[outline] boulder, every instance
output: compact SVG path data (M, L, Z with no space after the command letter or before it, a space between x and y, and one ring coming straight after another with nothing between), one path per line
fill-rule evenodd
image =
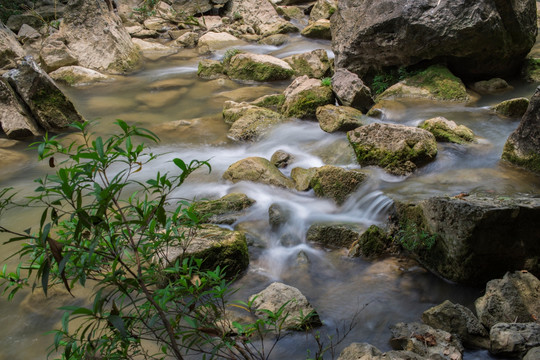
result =
M280 114L269 109L255 106L249 106L241 111L238 118L234 122L228 132L227 136L231 139L237 141L255 141L259 139L275 126L288 120Z
M229 48L243 43L243 41L232 35L228 33L224 32L217 33L215 32L208 32L201 36L198 40L197 46L199 47L199 52L204 53L210 51L214 51L220 49Z
M146 29L158 32L164 32L170 29L169 25L168 20L161 17L154 16L150 16L143 21L144 26Z
M540 313L540 280L530 273L526 272L516 271L506 273L502 279L495 279L488 282L486 286L486 294L475 301L475 305L479 320L488 328L490 328L498 323L514 322L523 323L535 321Z
M42 37L41 36L41 35L37 30L26 24L22 24L24 25L22 26L17 34L18 39L23 45L28 41L34 41Z
M523 360L535 360L540 359L540 346L536 347L535 347L529 350L525 356L524 355Z
M323 78L330 75L332 64L328 57L327 52L322 49L317 49L310 52L292 55L288 57L283 58L294 70L296 76L300 76L305 75L311 78Z
M44 24L44 20L39 18L36 14L31 13L31 11L25 12L27 13L11 15L8 19L6 23L6 27L12 31L17 33L21 29L24 24L26 24L34 28L41 28Z
M359 109L365 112L373 105L373 101L371 91L362 81L357 75L343 68L339 68L335 72L332 78L332 86L333 90L341 104Z
M343 204L348 196L356 191L359 187L367 178L366 174L358 170L348 170L340 167L329 165L327 165L317 168L313 177L309 183L318 197L324 197L332 199L339 205Z
M101 1L70 0L66 9L59 36L63 38L65 43L78 60L80 66L107 73L123 73L134 69L140 61L140 56L137 47L132 43L130 35L123 26L119 17L107 9L105 2Z
M172 8L177 15L177 21L181 21L188 17L209 12L213 7L212 3L217 3L217 1L205 0L175 0L171 2Z
M198 66L197 75L198 76L205 79L215 79L219 78L226 77L224 68L222 62L216 60L208 59L204 59L199 62Z
M347 133L349 141L354 149L359 165L375 165L383 168L390 173L398 175L407 175L411 173L418 167L433 160L437 153L437 145L434 135L427 131L422 129L398 124L394 124L373 123L358 128Z
M290 163L294 161L294 156L282 150L277 150L277 151L273 153L271 157L270 162L278 168L283 168L287 167Z
M152 41L148 41L137 38L133 38L132 41L141 52L144 57L152 60L156 60L168 56L177 52L178 49L163 45L158 42Z
M186 32L178 37L175 41L175 44L182 47L191 48L197 46L199 38L198 34L194 32Z
M268 108L269 109L277 112L281 112L281 109L283 104L285 100L285 96L282 94L272 94L270 95L266 95L259 98L253 101L252 104L256 106Z
M278 282L274 282L260 292L251 296L248 300L253 303L253 307L256 311L256 315L263 318L267 315L263 310L268 310L276 314L283 306L283 311L279 321L283 320L282 328L293 330L302 330L309 329L322 325L319 316L307 299L297 288Z
M375 225L372 225L361 234L358 240L353 243L350 247L348 255L354 257L358 257L362 256L369 259L373 259L379 257L385 253L391 242L391 240L387 233L382 229Z
M297 32L298 28L293 25L279 16L272 4L266 0L229 0L227 15L232 18L241 18L244 24L251 26L258 35L262 35L264 37L276 34L282 34L286 33Z
M291 210L285 206L281 204L277 203L273 203L268 209L269 223L273 231L278 229L289 221L291 214Z
M76 57L66 45L60 40L55 40L53 35L46 39L40 52L40 62L44 70L49 73L62 67L66 66L70 66L77 65L78 61Z
M5 70L14 68L17 66L17 62L24 57L25 53L21 45L17 40L16 35L0 21L0 70Z
M481 94L495 94L507 91L513 89L504 79L498 78L491 78L493 79L479 81L472 84L471 88L475 91Z
M292 180L283 175L271 162L263 158L257 157L251 157L237 161L227 169L223 175L223 178L234 183L241 181L249 181L285 188L293 188L294 184Z
M420 98L438 101L467 102L469 99L465 86L461 80L453 75L445 66L439 65L433 65L424 70L401 81L385 90L382 94L377 97L377 102L387 99L388 100L399 98Z
M333 103L333 95L332 90L330 87L322 85L321 80L309 78L306 76L302 76L295 79L284 91L285 100L282 107L283 113L287 116L302 118L315 118L317 107Z
M79 66L65 66L67 67L62 67L50 73L49 75L53 80L69 85L73 86L84 85L100 82L112 81L113 79L111 76L100 73L94 70L89 69Z
M75 108L73 104L62 92L48 75L35 63L31 57L26 57L21 63L17 69L12 69L3 76L8 79L11 86L28 107L39 126L46 130L56 131L65 129L71 124L75 122L83 122L84 120Z
M507 356L518 357L522 357L530 350L536 347L540 346L540 323L531 322L529 323L499 323L493 326L490 331L491 348L490 352L494 354L503 354Z
M491 279L502 276L506 271L521 269L538 270L538 255L540 251L540 224L536 220L540 215L540 199L533 198L503 197L496 195L472 195L462 197L433 197L414 204L395 203L398 217L404 228L421 229L426 237L434 237L435 240L430 249L419 249L415 252L419 259L425 266L451 281L472 284L482 284Z
M411 351L420 355L431 359L460 360L463 358L463 347L459 341L448 332L441 330L434 329L428 325L417 323L399 323L391 327L392 337L389 344L395 349Z
M383 353L375 347L366 343L353 343L343 350L337 360L427 360L427 358L419 355L410 351L390 351Z
M455 304L447 300L441 304L425 311L422 315L422 320L425 324L437 329L443 330L457 336L466 347L479 348L489 349L489 333L475 316L471 310L459 304Z
M521 118L526 112L529 105L529 99L525 98L516 98L504 101L492 107L492 109L498 114L508 117L517 118Z
M213 270L218 266L224 268L228 278L232 278L246 270L249 264L249 258L247 244L245 234L239 231L232 231L215 225L204 224L199 227L194 235L188 235L189 229L178 228L179 234L186 233L186 238L178 241L186 241L186 244L181 244L177 247L169 246L164 252L164 256L160 261L172 264L178 260L182 261L185 257L191 257L203 260L201 267L204 270Z
M20 103L18 97L5 79L0 78L0 128L6 135L9 139L21 139L26 137L40 135L42 131L36 124L31 114L27 111L26 106Z
M311 11L309 15L309 21L310 23L318 21L320 19L330 19L331 15L337 10L337 0L317 0Z
M534 172L540 173L540 86L535 92L531 99L529 106L520 123L516 130L510 135L504 146L502 158L517 165L528 169Z
M362 229L357 224L349 223L338 224L334 223L316 223L310 226L306 234L306 241L323 245L328 247L337 248L348 247L359 240Z
M301 32L301 36L302 35L309 38L318 39L331 40L332 36L330 26L330 21L326 19L319 19L305 27Z
M446 142L450 142L460 144L471 142L475 139L474 133L467 127L463 125L458 125L453 121L451 121L443 117L435 117L427 120L419 127L430 132L434 135L437 141Z
M294 71L289 64L282 60L272 56L266 55L247 53L240 53L231 57L229 61L226 64L226 73L231 79L242 80L265 81L285 80L291 78L294 73Z
M440 1L422 0L418 1L384 0L344 0L338 2L338 10L331 19L333 40L332 45L335 56L336 67L342 67L363 76L367 73L375 73L387 67L404 67L429 60L447 63L456 75L468 77L489 77L515 73L535 42L537 30L536 19L536 5L534 0L518 0L511 2L505 0L483 1Z
M311 168L307 169L296 167L291 170L291 177L295 184L295 189L299 191L306 191L312 188L310 184L312 179L316 172L316 168Z
M540 59L536 58L529 58L525 59L524 64L521 71L521 75L526 81L531 82L540 82Z
M353 130L363 125L363 120L362 122L363 115L360 111L354 108L346 106L337 106L329 104L324 106L318 107L316 111L316 117L322 130L329 133L341 131L348 131Z
M255 201L244 194L238 193L231 193L215 200L204 200L193 203L194 210L203 216L203 222L219 224L233 224L240 216L244 214L244 211L255 203Z

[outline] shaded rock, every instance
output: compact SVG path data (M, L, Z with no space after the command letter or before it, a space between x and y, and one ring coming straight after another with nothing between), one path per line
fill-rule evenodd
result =
M474 284L482 284L490 279L501 276L507 271L521 269L537 270L538 256L540 252L540 225L536 220L540 215L540 199L532 198L502 198L496 195L470 195L463 198L433 197L415 204L396 203L399 221L407 227L424 231L426 236L435 240L430 249L418 249L414 252L425 266L451 281ZM477 315L482 318L478 310Z
M457 336L465 346L476 348L480 348L489 349L489 335L484 327L476 317L471 310L459 304L454 304L447 300L439 305L426 310L422 315L422 320L425 324L437 329L441 329Z
M463 125L458 125L453 121L451 121L443 117L435 117L427 120L419 127L432 133L438 141L456 143L460 144L473 141L475 137L473 132L467 127Z
M240 53L233 56L226 64L226 70L227 74L231 79L244 80L264 81L285 80L290 78L294 73L293 69L284 61L273 56L248 53Z
M292 188L294 185L293 181L284 175L272 164L268 160L258 157L251 157L237 161L227 169L223 175L223 178L234 183L241 181L249 181L286 188Z
M282 283L274 282L265 289L258 293L251 296L249 300L253 302L253 306L257 311L256 315L262 318L265 317L265 313L259 310L269 310L275 313L284 305L283 316L286 316L282 326L284 329L297 330L303 330L322 325L317 313L302 293L296 288Z
M348 132L348 138L356 154L357 160L360 165L376 165L381 167L392 174L405 175L412 173L416 168L434 159L437 153L437 145L434 135L423 129L396 124L392 124L372 123Z
M292 55L288 57L283 58L294 70L296 76L300 76L305 75L311 78L322 78L330 75L332 65L325 50L321 49L317 49L310 52Z
M59 32L70 50L77 58L80 66L103 72L116 73L122 73L134 69L140 61L139 51L132 42L129 34L122 25L120 18L108 10L104 2L98 1L70 0L66 8L63 21Z
M232 18L240 17L246 25L248 25L252 27L258 35L267 36L275 34L283 34L299 31L296 27L289 22L281 18L273 6L269 1L257 0L229 0L227 15Z
M26 24L23 24L17 34L18 40L23 44L24 44L28 41L34 41L40 38L41 38L41 34L36 30L30 26Z
M308 191L311 187L311 181L314 176L316 172L316 168L311 168L307 169L296 167L291 170L291 177L295 184L295 189L299 191Z
M279 229L282 225L286 224L290 217L291 213L289 209L278 203L273 203L268 210L269 219L269 223L272 229L275 230Z
M357 224L349 223L338 224L334 223L316 223L310 226L306 234L306 241L320 244L329 247L337 248L348 247L359 240L362 229Z
M295 79L284 91L285 100L282 107L283 113L287 116L302 118L314 118L318 107L321 106L326 105L333 102L333 94L330 87L322 85L320 79L311 79L306 76L302 76Z
M422 98L439 101L448 101L465 102L469 100L469 95L467 94L465 86L461 80L453 75L447 68L441 65L433 65L415 75L409 77L385 90L382 94L377 97L377 102L384 99L407 98Z
M219 60L204 59L199 62L197 73L197 77L198 76L205 79L214 79L218 78L225 77L223 64Z
M271 157L270 162L278 168L284 168L288 166L293 160L294 162L294 156L282 150L277 150Z
M19 139L31 136L40 135L42 132L36 124L32 116L28 111L25 105L21 104L17 96L5 79L0 78L0 129L11 139Z
M65 66L77 65L78 61L76 57L62 41L58 40L54 40L54 37L49 37L45 42L41 50L40 55L40 61L43 67L46 72L51 72Z
M174 13L178 14L178 20L182 21L187 17L205 13L213 9L212 1L208 0L176 0L171 2L172 9L174 10ZM214 3L218 3L215 0Z
M534 44L537 32L535 0L520 0L511 4L505 0L446 2L429 1L371 0L365 1L345 0L338 2L338 10L332 19L333 50L335 54L336 67L343 67L362 76L368 72L374 73L386 67L404 67L433 59L447 63L454 73L467 77L489 77L515 73Z
M540 346L540 323L529 322L531 323L499 323L493 326L490 331L491 348L490 351L495 354L502 354L521 357L527 353L532 348Z
M386 232L382 229L375 225L372 225L361 234L358 240L351 245L348 255L354 257L364 256L364 257L373 259L379 257L384 254L391 242L391 240Z
M132 38L145 39L155 39L160 37L160 33L154 30L144 29L141 30L133 34L131 34Z
M513 89L504 79L498 78L491 78L493 79L480 81L476 82L471 86L473 90L481 94L494 94L499 93Z
M331 40L332 38L332 34L330 28L330 21L326 19L320 19L305 27L301 32L301 36L302 35L309 38Z
M537 88L531 99L529 106L518 127L509 137L504 146L502 157L503 159L522 167L523 167L540 174L540 88Z
M360 185L366 180L366 174L357 170L348 170L340 167L329 165L325 165L325 166L318 168L310 182L311 186L318 197L324 197L332 199L339 205L343 204L348 196L357 190Z
M530 82L540 82L540 59L536 58L529 58L525 59L524 64L521 71L521 76L526 80Z
M186 232L186 243L176 247L169 246L164 252L164 257L159 261L166 261L173 265L176 260L181 260L187 257L193 257L203 260L201 267L204 270L213 270L218 266L225 269L228 278L232 278L246 270L249 264L249 259L246 239L244 233L237 231L228 230L215 225L204 224L199 227L194 235L187 235L190 229L178 229L178 233Z
M57 69L49 74L49 75L53 80L74 86L79 85L84 85L99 82L111 81L112 80L111 76L105 75L93 70L78 66L68 66Z
M363 125L362 119L363 115L360 111L354 108L346 106L336 106L330 104L317 108L316 115L317 119L322 130L329 133L340 131L348 131L353 130Z
M225 32L215 33L217 32L207 32L207 33L198 38L197 46L201 49L201 52L207 52L230 47L244 43L243 41L232 35Z
M176 44L183 47L190 48L197 46L199 38L198 34L194 32L186 32L178 37L175 41L175 45Z
M31 57L26 57L17 69L11 70L3 76L8 79L10 85L16 92L28 107L39 125L44 129L53 131L66 129L72 123L85 121L77 111L72 103L61 91L50 77L33 61Z
M353 107L365 112L372 106L373 102L371 91L362 81L357 75L343 68L339 68L335 72L332 78L332 87L339 101L344 105Z
M420 355L432 358L451 360L461 360L462 358L464 349L460 342L448 332L434 329L430 326L418 323L399 323L391 327L392 336L390 343L394 349L411 351Z
M17 39L14 33L1 22L0 23L0 69L11 69L17 67L17 62L25 56L25 52L20 44Z
M287 119L280 114L269 109L253 106L248 106L243 108L237 113L238 117L231 126L228 132L228 137L236 141L255 141L257 140L278 124L285 122ZM227 114L225 110L223 114Z
M230 193L216 200L212 200L198 201L194 203L194 210L203 215L204 217L203 222L221 224L233 224L239 217L243 215L245 210L254 204L256 201L248 197L244 194L238 193Z
M311 22L315 22L321 19L330 19L331 15L337 10L337 0L317 0L310 13L309 20Z
M535 360L540 359L540 345L539 347L535 347L529 350L525 356L524 355L523 360Z
M529 105L529 99L525 98L516 98L514 99L506 100L492 107L493 110L498 114L509 117L517 118L521 118L526 112Z
M486 292L484 296L479 298L474 302L479 319L488 329L498 323L514 322L523 323L534 321L540 312L540 281L532 273L516 271L506 273L502 279L495 279L488 282L486 286Z
M34 28L39 28L44 25L43 20L34 14L27 12L27 13L11 15L8 19L6 23L7 28L14 32L18 32L24 24L26 24Z
M366 343L353 343L342 351L338 359L339 360L426 360L426 358L410 351L390 351L383 353L378 349L371 345Z

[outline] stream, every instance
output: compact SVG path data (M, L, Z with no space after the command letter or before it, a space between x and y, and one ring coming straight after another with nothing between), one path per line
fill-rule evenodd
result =
M315 197L312 191L300 192L251 183L230 184L221 179L223 172L234 162L249 156L269 157L278 149L293 154L295 161L283 171L287 176L294 167L315 167L329 164L352 168L359 168L344 133L329 134L322 131L317 122L296 120L277 127L257 143L236 143L225 137L228 129L221 115L224 100L249 101L264 95L283 91L290 82L262 83L244 83L221 79L215 80L198 79L196 73L199 56L195 50L185 49L176 54L154 61L147 60L144 69L109 83L81 87L63 88L86 119L95 121L93 129L98 135L107 135L116 130L112 122L118 118L154 131L163 140L151 151L164 154L155 167L142 169L139 176L150 178L155 172L173 170L172 158L210 160L212 173L196 172L175 196L190 199L214 199L232 192L242 192L257 201L231 228L246 230L250 243L251 262L248 270L234 285L240 289L234 297L243 300L266 287L273 281L280 281L298 288L310 301L325 324L321 330L323 334L343 325L360 309L359 322L344 342L337 347L336 355L351 342L369 342L383 351L391 350L389 326L399 322L419 321L423 311L448 299L472 308L474 300L483 294L484 289L452 284L431 274L413 261L392 257L376 261L347 257L346 249L330 250L305 242L305 233L314 222L352 222L367 228L370 224L383 224L394 199L409 200L439 195L456 195L462 192L480 192L540 194L540 178L500 162L502 148L510 133L517 127L519 120L498 117L488 107L509 98L532 95L536 85L511 80L512 90L503 94L484 96L475 103L462 105L415 101L391 101L385 107L383 118L367 120L416 125L431 117L442 116L471 128L480 138L478 143L466 146L440 143L437 159L408 178L392 176L376 168L370 168L372 178L340 207L331 201ZM60 312L53 309L62 305L63 297L44 300L39 294L20 294L11 302L0 298L0 317L3 329L0 339L0 360L23 360L44 359L53 336L44 334L59 324ZM26 149L29 143L0 139L0 150L4 151L0 180L2 187L13 186L24 194L30 194L36 186L32 180L49 171L46 164L37 164L35 151ZM330 42L309 40L298 35L291 35L290 41L283 46L245 45L237 48L282 57L322 48L331 54ZM271 359L303 359L315 350L313 340L304 334L295 334L281 340ZM278 232L272 231L268 223L268 209L275 202L292 211L291 220ZM5 223L30 224L39 216L35 210L6 214ZM464 360L492 359L486 351L467 351ZM15 250L13 245L2 246L2 256L6 257ZM212 56L217 59L224 55L222 50Z

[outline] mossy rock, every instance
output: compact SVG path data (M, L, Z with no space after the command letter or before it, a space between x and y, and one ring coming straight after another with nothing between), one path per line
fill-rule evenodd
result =
M373 123L368 125L358 128L347 133L349 141L355 152L359 165L374 165L382 167L391 174L400 175L410 175L416 168L433 160L437 153L437 143L434 135L423 129L396 124Z
M223 65L220 61L208 59L205 59L199 62L198 67L197 76L206 79L214 79L218 78L225 77L225 70Z
M353 130L360 126L364 125L363 121L363 115L361 111L351 107L345 106L337 106L330 104L317 108L316 116L320 126L323 131L330 133L341 131L348 131Z
M309 78L306 76L301 76L303 77L296 78L284 92L285 97L285 101L282 107L283 113L287 116L302 118L315 118L317 108L334 102L334 95L330 87L322 85L321 80Z
M513 164L539 174L540 174L540 153L532 151L526 153L522 151L517 151L515 144L513 139L509 138L505 144L503 149L502 158L503 159Z
M528 58L527 60L526 58L522 69L522 77L526 80L530 82L540 82L540 59L536 58Z
M232 278L246 270L249 264L249 258L246 238L243 232L225 229L215 225L206 224L197 229L194 236L188 239L185 250L180 243L178 247L169 247L165 254L167 260L173 263L178 259L182 259L186 257L198 258L203 260L202 265L202 270L213 270L218 266L224 268L228 278ZM178 228L180 233L184 232L187 234L190 229L186 228Z
M285 96L282 94L272 94L270 95L266 95L252 102L253 105L270 109L277 112L281 112L281 109L285 100Z
M226 66L226 74L232 79L241 80L266 81L286 80L290 78L294 75L294 70L284 61L268 55L264 55L244 53L240 53L232 57Z
M357 190L358 188L367 178L366 174L357 170L348 170L340 167L329 165L327 165L316 169L315 173L309 184L313 189L316 195L320 197L324 197L332 199L339 205L343 204L348 196Z
M257 107L254 106L247 109L239 118L235 120L228 132L228 137L233 140L238 141L256 141L277 125L289 120L282 115L267 108Z
M291 170L291 177L295 183L295 189L299 191L308 191L311 187L311 180L316 172L316 168L312 168L306 169L298 167Z
M309 38L320 39L331 40L332 36L330 26L330 21L326 19L320 19L312 23L307 26L301 31L301 35Z
M239 216L243 213L243 211L253 205L256 201L241 193L232 193L227 195L226 195L219 199L198 201L193 204L194 210L201 214L204 222L222 224L233 224Z
M387 233L382 229L375 225L371 225L366 231L362 233L360 237L351 247L349 252L349 256L357 257L362 256L373 259L379 257L385 253L391 242L391 240Z
M430 132L435 136L436 140L443 142L450 142L454 143L461 144L474 141L474 133L470 129L463 125L458 125L454 122L448 120L443 117L438 117L436 118L428 119L419 127Z
M359 240L363 229L358 224L348 223L317 223L312 225L311 225L306 234L306 240L309 242L317 243L327 247L338 248L347 248Z
M462 81L451 73L445 66L439 65L432 65L426 69L390 87L377 97L376 102L386 99L409 97L414 98L426 98L441 101L467 102L470 98Z
M311 78L323 78L331 75L332 67L332 63L329 59L326 51L322 49L317 49L310 52L292 55L283 59L285 61L294 69L296 77L306 75Z
M529 105L529 99L525 98L516 98L514 99L510 99L502 102L492 107L492 108L496 113L507 117L516 118L521 118L526 112Z
M285 188L294 188L294 182L280 172L278 168L274 166L271 162L266 159L259 157L250 157L238 161L233 164L227 169L223 175L224 179L236 183L242 181L249 181Z

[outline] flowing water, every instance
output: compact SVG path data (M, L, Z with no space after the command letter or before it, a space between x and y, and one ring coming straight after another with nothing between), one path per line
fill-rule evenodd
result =
M490 112L489 106L508 98L532 95L535 85L513 82L514 90L500 95L486 96L468 106L412 101L386 103L383 118L367 120L416 125L427 118L442 116L471 128L480 138L477 144L466 146L439 144L438 159L408 178L391 176L376 168L370 169L370 180L339 208L332 201L316 198L312 192L299 192L250 183L231 184L220 179L229 164L249 156L269 157L278 149L291 153L296 160L284 171L287 176L293 167L313 167L330 164L351 168L358 168L344 134L327 134L314 122L297 120L280 126L257 143L234 143L226 137L227 127L220 114L225 100L249 101L266 94L281 92L289 82L254 84L221 79L208 81L196 78L199 56L194 50L183 50L177 54L155 61L148 61L141 71L105 84L65 89L86 119L97 121L93 128L97 134L105 135L115 131L112 121L118 118L151 129L163 140L152 152L165 154L156 166L142 170L138 176L150 178L157 171L172 170L171 158L210 160L212 173L196 172L176 196L187 198L216 198L232 192L241 192L256 200L256 204L231 227L246 231L250 242L251 263L249 269L236 284L240 290L234 297L243 300L277 280L299 288L316 308L325 324L321 331L330 333L360 310L359 323L337 351L353 341L369 342L384 351L389 350L390 326L398 322L419 321L423 311L447 299L470 307L483 290L449 283L431 274L412 261L392 257L372 262L359 258L348 258L345 250L328 250L305 242L305 233L314 222L352 222L364 227L374 224L383 224L394 199L409 200L438 195L455 195L461 192L483 191L508 194L523 193L540 194L540 178L499 162L505 140L518 124L519 120L502 118ZM0 317L3 328L0 344L0 360L20 360L43 359L52 336L43 334L58 323L60 313L53 311L66 297L54 298L44 301L39 297L21 294L11 303L0 299ZM31 180L50 170L35 161L35 152L26 149L27 144L0 139L0 153L4 162L0 179L3 186L12 186L29 195L35 186ZM293 34L290 42L280 47L244 45L248 51L270 54L280 57L322 48L331 54L329 42L308 40ZM307 349L313 350L313 340L303 334L286 337L275 351L273 358L301 359L307 356ZM268 223L268 208L274 202L291 211L291 220L279 231L272 231ZM31 210L6 215L4 223L31 224L39 214ZM468 351L465 360L490 358L485 351ZM1 253L6 256L16 249L4 245ZM224 52L218 52L212 56L218 59Z

